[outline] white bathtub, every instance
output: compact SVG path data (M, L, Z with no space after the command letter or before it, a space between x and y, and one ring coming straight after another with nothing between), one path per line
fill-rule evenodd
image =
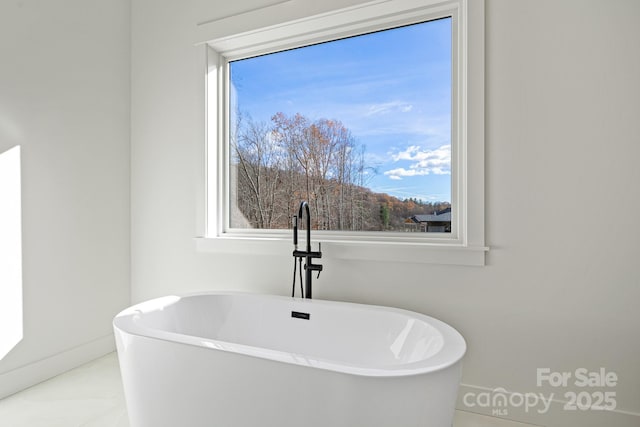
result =
M461 335L447 324L422 314L384 307L253 294L206 293L181 297L169 296L136 305L115 316L114 327L131 427L197 427L201 426L246 427L281 427L294 426L317 427L451 427L466 344Z

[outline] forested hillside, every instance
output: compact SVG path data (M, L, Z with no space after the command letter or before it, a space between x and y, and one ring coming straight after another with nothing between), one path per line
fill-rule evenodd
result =
M290 227L290 217L296 214L301 200L309 201L312 213L313 229L363 231L402 230L405 219L418 214L430 214L451 206L448 202L427 202L410 198L403 200L387 194L373 192L366 187L368 179L376 171L365 163L365 148L357 144L351 133L340 121L323 119L312 121L300 114L290 117L278 112L269 123L256 123L249 118L238 115L231 137L232 174L231 199L237 201L237 212L231 215L231 227L281 229Z

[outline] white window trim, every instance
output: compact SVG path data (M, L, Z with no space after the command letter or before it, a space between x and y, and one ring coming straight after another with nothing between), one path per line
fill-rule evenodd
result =
M484 0L454 0L446 1L424 0L379 0L347 8L304 17L300 5L297 9L287 0L264 8L201 24L198 29L206 75L202 92L206 93L205 144L203 169L199 175L199 211L197 249L203 251L223 251L229 253L288 253L291 249L291 232L286 230L227 230L225 204L228 197L228 155L227 134L225 105L229 102L225 83L228 61L339 38L385 28L389 28L441 17L443 13L451 13L455 30L452 42L460 53L453 57L454 76L458 78L458 92L453 94L453 104L460 112L454 117L453 136L459 138L458 144L452 144L452 179L452 203L455 207L451 233L415 236L422 233L360 233L356 236L346 233L317 231L311 234L314 242L322 241L323 255L328 258L464 265L484 265L487 248L484 244ZM461 123L455 126L456 116Z

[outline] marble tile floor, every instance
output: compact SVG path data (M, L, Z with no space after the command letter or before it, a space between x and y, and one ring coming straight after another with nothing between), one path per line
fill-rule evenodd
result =
M129 427L116 353L112 353L103 357L13 395L0 401L0 427ZM530 425L462 411L456 411L454 427L533 427Z

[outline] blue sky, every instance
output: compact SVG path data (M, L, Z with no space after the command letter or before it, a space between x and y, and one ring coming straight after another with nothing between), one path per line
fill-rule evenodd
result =
M451 19L433 21L283 52L232 62L231 77L235 90L234 104L256 121L268 122L274 113L282 112L290 116L299 113L313 120L322 118L340 120L352 133L359 145L366 146L366 162L377 172L371 175L368 185L373 191L386 193L402 198L412 197L428 201L451 201L450 153L451 113Z

